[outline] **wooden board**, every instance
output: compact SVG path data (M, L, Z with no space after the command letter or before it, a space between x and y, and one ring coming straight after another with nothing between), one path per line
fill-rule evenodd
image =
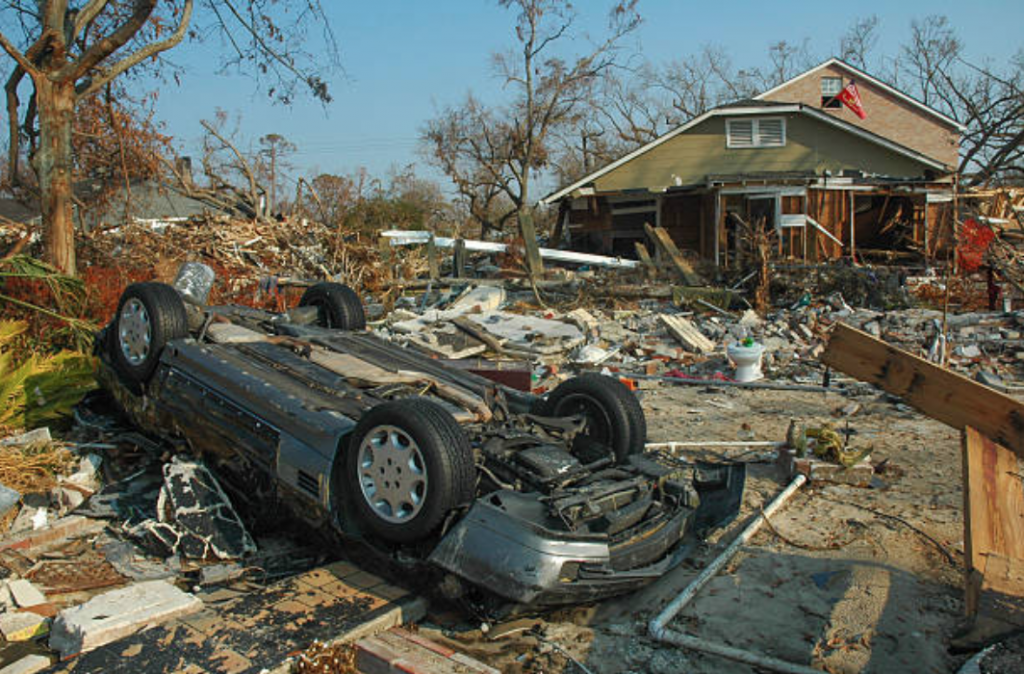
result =
M965 608L968 615L976 615L986 592L1024 599L1024 484L1017 456L1008 449L994 442L972 427L963 430L963 446L965 575L966 583ZM1001 619L1010 619L1013 612L1003 609Z
M660 314L659 318L671 335L690 351L701 353L709 353L714 351L716 344L706 337L689 321L682 317L664 314Z
M672 266L681 276L688 285L698 285L701 281L690 264L684 258L667 231L660 227L653 227L645 222L644 227L645 231L656 247L668 260Z
M657 269L645 245L640 242L635 242L635 247L638 257L642 264L645 270L645 274L650 278L657 276Z
M890 345L863 332L840 323L834 330L821 360L830 367L877 386L892 394L900 396L909 404L937 420L959 429L970 426L1019 455L1024 457L1024 404L1008 396Z

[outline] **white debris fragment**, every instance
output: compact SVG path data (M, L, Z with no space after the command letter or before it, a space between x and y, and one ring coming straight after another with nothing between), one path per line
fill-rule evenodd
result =
M61 611L54 622L49 641L50 648L59 651L63 659L93 649L134 633L146 627L202 610L203 602L193 595L182 591L166 581L156 580L139 583L94 597L81 605Z
M24 608L41 605L47 602L45 595L34 586L29 580L23 579L17 579L7 583L7 588L17 606Z

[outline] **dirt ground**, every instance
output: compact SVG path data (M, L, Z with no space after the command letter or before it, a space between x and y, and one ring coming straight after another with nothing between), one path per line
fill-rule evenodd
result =
M942 673L955 671L968 656L950 656L947 643L961 622L963 543L959 433L877 392L853 398L830 394L760 390L665 387L642 394L651 442L705 440L784 440L789 421L847 423L833 415L855 400L861 408L848 418L855 444L872 444L871 462L883 467L871 489L832 485L805 485L771 521L776 533L765 527L669 626L676 631L839 674L897 672ZM744 673L756 671L748 666L656 642L647 635L646 623L669 602L788 481L772 463L754 463L749 468L744 508L736 522L695 553L694 559L638 593L594 605L490 627L487 632L422 625L427 635L450 642L505 672L643 672ZM748 449L718 456L755 458Z

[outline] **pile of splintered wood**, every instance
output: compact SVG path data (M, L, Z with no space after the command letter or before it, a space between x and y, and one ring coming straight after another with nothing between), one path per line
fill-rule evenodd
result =
M200 261L238 277L256 280L263 277L280 276L315 279L331 278L368 291L379 290L388 286L388 273L372 243L360 235L335 229L304 218L255 221L218 216L207 216L172 222L135 222L118 228L91 233L83 243L81 257L90 263L133 268L152 268L157 262L174 265L186 261ZM420 275L427 267L422 255L411 253L397 262L410 277Z

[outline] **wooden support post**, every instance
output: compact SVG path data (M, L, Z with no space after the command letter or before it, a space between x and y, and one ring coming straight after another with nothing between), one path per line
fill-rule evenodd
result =
M657 249L679 274L687 285L695 286L700 284L700 280L690 264L684 258L667 231L659 227L653 227L645 222L644 228L647 235L655 245Z
M720 235L722 214L721 205L721 195L719 191L715 189L714 202L714 225L713 229L714 257L715 265L717 268L720 264L719 254L720 256Z
M526 256L527 271L535 280L543 278L544 274L544 269L538 246L536 231L532 216L528 213L522 211L519 215L519 225L521 234L523 238Z
M465 276L466 254L465 241L461 238L455 240L453 247L453 276L456 278L462 278Z
M431 235L426 246L428 262L429 278L435 280L439 279L439 264L437 246L436 247L434 236Z
M969 425L963 429L963 471L965 578L965 611L968 616L978 616L1019 627L1024 623L1024 605L1020 600L1024 595L1024 488L1021 483L1018 457L1008 449L994 442ZM991 602L998 605L997 612L987 607ZM1007 601L1011 597L1018 598L1015 602ZM992 602L984 601L991 595Z
M849 239L851 260L856 261L855 255L856 249L855 233L856 221L855 215L856 211L855 197L855 193L851 191L849 194L849 206L850 210L849 221L850 232Z
M387 278L393 278L392 253L390 239L382 236L378 240L378 250L383 264L387 270Z

